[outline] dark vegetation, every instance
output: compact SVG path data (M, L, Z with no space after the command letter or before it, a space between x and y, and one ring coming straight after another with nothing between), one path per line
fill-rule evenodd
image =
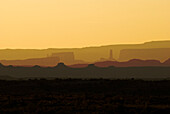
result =
M132 114L144 114L149 113L162 114L170 112L170 81L166 80L158 81L152 81L134 80L133 78L128 80L119 80L97 79L91 79L87 80L77 79L62 79L48 80L42 78L42 79L17 80L6 81L2 80L0 82L0 114L9 113L30 113L32 114L37 113L41 114L46 113L62 113L60 114L69 113L82 113L86 114L91 113L111 113L123 114L127 113Z

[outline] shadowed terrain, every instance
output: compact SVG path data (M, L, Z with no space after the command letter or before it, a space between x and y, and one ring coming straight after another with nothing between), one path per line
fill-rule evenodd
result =
M57 113L61 114L65 113L69 114L78 113L113 113L120 114L124 113L129 114L143 114L150 113L148 114L163 113L170 113L170 71L170 67L163 67L159 66L151 67L147 66L143 67L116 67L112 66L108 67L98 67L93 64L89 64L87 67L81 68L72 68L68 66L64 65L64 63L60 63L54 67L42 67L38 66L30 67L21 67L5 66L0 64L0 107L0 113L29 113L34 114L41 113Z
M47 78L45 79L52 78L63 78L61 79L69 78L73 78L90 79L94 78L117 79L128 79L132 78L139 79L155 79L153 80L162 79L169 79L170 77L170 66L150 66L130 67L116 67L112 66L106 67L98 67L93 64L89 64L87 67L79 68L72 68L68 66L67 66L63 63L59 63L57 66L53 67L41 67L37 65L33 67L17 67L0 65L0 77L4 77L2 79L6 76L12 78L20 79L35 78Z
M71 79L61 80L63 79L47 80L43 79L37 80L30 80L24 81L6 81L0 80L0 113L33 113L31 114L38 113L115 113L120 114L124 113L133 114L140 114L138 113L144 114L148 113L152 114L159 113L170 113L170 81L164 80L160 81L156 81L130 80L113 80L95 79L87 80L75 79Z

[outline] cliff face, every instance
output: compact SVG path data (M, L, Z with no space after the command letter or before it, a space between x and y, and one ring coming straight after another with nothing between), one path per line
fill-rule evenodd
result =
M122 61L127 61L133 59L137 59L148 60L152 59L159 60L162 62L170 58L170 48L158 48L156 49L127 49L120 51L120 55L119 60Z
M74 64L75 61L74 54L73 52L65 52L61 53L52 53L51 57L59 57L60 58L60 62L64 62L66 64Z

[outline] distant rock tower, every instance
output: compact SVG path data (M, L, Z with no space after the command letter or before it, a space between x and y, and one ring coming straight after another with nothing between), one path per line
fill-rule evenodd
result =
M110 53L109 60L114 60L113 57L113 53L112 49L110 49Z

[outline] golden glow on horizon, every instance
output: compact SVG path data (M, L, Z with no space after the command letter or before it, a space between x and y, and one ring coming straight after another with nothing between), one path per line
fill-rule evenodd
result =
M141 43L146 41L157 40L170 40L170 0L0 0L0 48L42 48L79 47L101 45L113 44L128 43Z

